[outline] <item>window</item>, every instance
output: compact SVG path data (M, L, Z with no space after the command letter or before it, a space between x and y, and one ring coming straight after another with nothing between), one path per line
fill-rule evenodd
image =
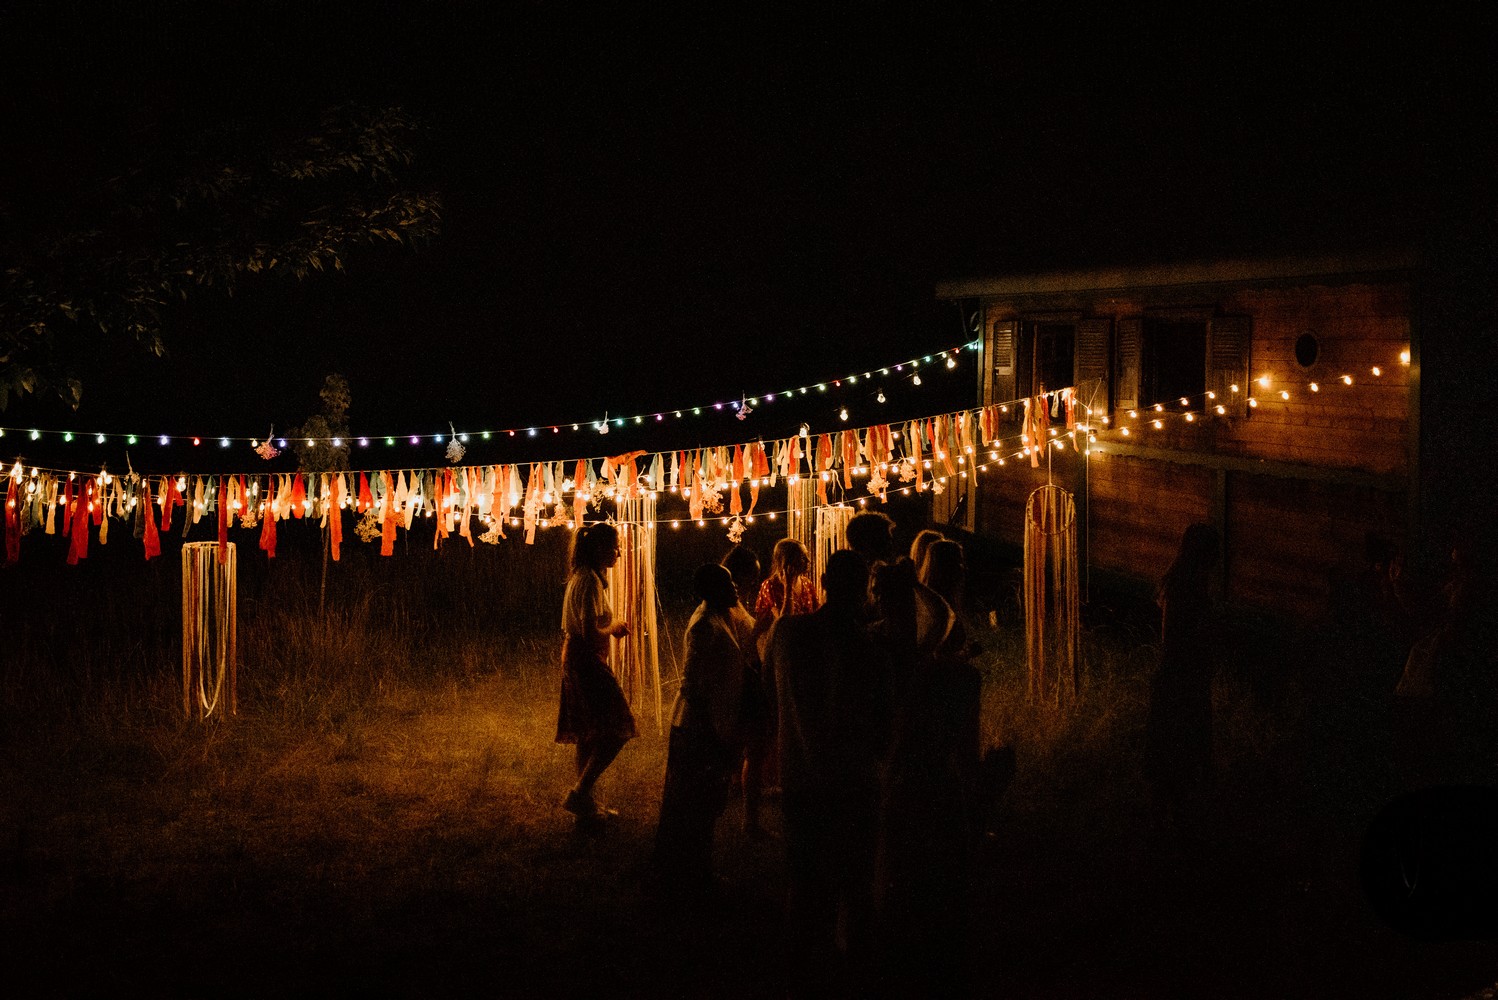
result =
M1158 402L1171 403L1183 398L1191 399L1193 409L1200 407L1206 390L1208 325L1206 321L1147 317L1143 321L1139 405L1151 406Z
M1024 342L1031 344L1033 369L1032 393L1063 388L1073 384L1076 331L1073 322L1035 321L1025 323L1027 337Z
M1229 417L1246 416L1246 384L1251 324L1248 316L1175 315L1120 318L1116 324L1113 406L1123 409L1175 403L1183 397L1190 400L1191 408Z

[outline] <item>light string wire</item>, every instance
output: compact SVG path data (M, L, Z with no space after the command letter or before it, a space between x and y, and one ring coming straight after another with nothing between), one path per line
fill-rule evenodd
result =
M970 341L932 353L875 367L856 373L814 382L783 391L741 395L739 399L649 411L631 415L545 423L499 429L457 431L451 427L448 434L381 434L349 435L349 443L365 447L382 440L388 447L404 440L412 445L442 444L455 439L464 444L475 438L488 441L495 437L536 436L545 431L558 434L565 430L606 434L608 429L677 419L727 410L742 412L784 398L809 396L814 391L821 393L882 378L909 378L919 386L921 365L943 365L954 368L963 351L978 351L982 343ZM132 447L148 441L164 446L188 441L195 447L211 441L224 449L243 442L256 449L271 441L284 450L292 438L228 435L138 434L107 431L82 431L0 426L0 438L15 436L34 441L47 437L60 438L66 443L89 438L100 445L119 440ZM343 437L293 437L311 444L332 443L334 447L342 447Z
M1136 428L1145 433L1164 429L1168 420L1173 424L1193 423L1199 419L1228 416L1226 405L1234 394L1244 393L1245 402L1249 409L1258 409L1261 405L1260 396L1248 393L1249 389L1269 391L1264 400L1271 404L1287 404L1297 397L1286 388L1276 388L1290 383L1276 383L1270 375L1262 375L1246 385L1232 385L1229 389L1229 399L1223 401L1214 390L1178 398L1169 405L1161 402L1124 411L1116 422L1106 411L1101 416L1098 424L1093 423L1094 409L1089 405L1078 402L1084 417L1064 432L1055 427L1048 428L1049 437L1042 443L1031 443L1024 432L1002 436L981 445L980 451L986 452L986 459L974 451L971 464L965 454L957 455L957 464L964 467L957 473L961 479L966 479L968 466L978 473L987 472L991 466L1004 467L1010 459L1022 460L1044 447L1049 458L1050 451L1066 449L1068 441L1075 448L1080 447L1076 437L1080 430L1088 444L1098 442L1098 434L1106 434L1109 441L1131 438ZM973 420L985 409L997 407L1001 415L1012 414L1013 409L1030 400L1045 399L1045 405L1071 389L1049 391L1038 397L1021 397L1000 403L937 414L915 417L889 425L872 425L821 432L836 435L850 429L862 436L872 427L906 425L960 417ZM775 520L781 515L796 516L802 512L788 503L785 508L759 509L754 513L736 515L715 513L707 517L660 517L653 524L669 524L673 529L695 520L700 528L714 522L729 526L737 519L751 525L757 516ZM171 475L178 479L180 491L190 477L202 480L226 476L234 478L242 477L258 485L259 478L292 475L297 473L256 471L247 473L166 473L149 473L154 476ZM559 462L564 466L579 461L591 462L607 460L608 456L593 456L588 458L509 463L486 463L482 465L455 468L487 469L499 465L519 469L529 466L555 465ZM357 474L361 472L420 473L424 475L454 468L454 466L419 468L393 468L345 470L345 474ZM839 502L816 506L840 508L850 506L840 479L833 470L829 470L827 483L838 491ZM29 481L33 485L41 474L76 477L77 471L40 466L30 466ZM1358 381L1349 375L1341 375L1329 387L1313 382L1307 383L1311 393L1318 394L1326 388L1351 387ZM932 466L932 457L922 457L923 467L932 469L932 482L947 483L950 477ZM892 461L878 464L877 468L884 472L913 459L907 452ZM890 491L909 496L911 487L891 485L888 489L869 495L882 500ZM18 459L9 472L10 479L21 480L28 476ZM521 505L519 500L509 504L503 517L516 527L523 523L521 518L508 513L509 509ZM850 474L860 478L868 476L874 467L859 464ZM112 477L105 469L94 477L99 485L108 485ZM655 492L685 496L683 489L663 489L658 484L652 488ZM425 517L431 517L438 513L423 499L421 504ZM747 477L743 480L726 484L736 489L754 481ZM1096 380L1089 395L1094 400L1101 388L1101 380ZM868 496L851 497L859 507L867 505ZM1375 365L1369 372L1376 378L1381 378L1385 372ZM545 518L536 516L536 523L542 527L552 526ZM759 480L759 486L773 488L767 476ZM689 452L734 445L718 445L695 449L683 449ZM811 437L820 437L820 433L812 432L801 436L809 442ZM790 483L792 475L781 476L777 474L775 478ZM558 490L555 502L559 504L566 491ZM600 488L606 500L613 487ZM1401 363L1408 364L1408 351L1401 355ZM771 444L790 440L788 438L771 439ZM259 509L266 509L267 501L259 500ZM490 524L494 519L481 516L483 523ZM311 509L316 502L309 496L307 504ZM674 452L653 453L664 458ZM897 431L891 435L899 439L902 433ZM212 508L212 494L207 510ZM133 496L128 505L133 509ZM760 439L755 439L754 443L765 443Z

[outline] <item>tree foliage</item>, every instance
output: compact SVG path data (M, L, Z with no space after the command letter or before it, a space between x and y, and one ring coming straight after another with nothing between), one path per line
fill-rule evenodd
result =
M347 412L351 402L351 392L346 379L337 373L327 375L320 393L322 407L320 412L308 418L302 426L294 431L295 437L293 443L301 471L314 473L346 471L348 467L350 448Z
M412 162L417 123L398 108L372 109L347 105L323 111L302 126L223 122L168 149L153 148L90 191L68 191L45 217L32 206L0 205L0 221L26 215L43 221L0 227L0 391L0 410L16 395L53 391L76 408L83 389L69 362L105 337L126 337L157 356L165 352L161 317L168 302L207 287L232 292L246 275L281 274L301 279L318 271L341 271L352 248L374 244L417 245L434 236L440 227L441 197L403 184Z

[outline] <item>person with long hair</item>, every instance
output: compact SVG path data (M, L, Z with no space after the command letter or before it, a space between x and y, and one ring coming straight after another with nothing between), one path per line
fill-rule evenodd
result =
M1212 737L1211 685L1214 671L1214 610L1210 592L1211 574L1219 559L1220 538L1214 527L1198 522L1186 528L1177 555L1161 579L1155 598L1161 610L1161 649L1159 665L1152 682L1146 733L1144 772L1152 788L1153 806L1157 825L1165 829L1176 825L1186 811L1199 807L1210 777Z
M580 825L594 823L617 813L595 801L594 784L627 742L637 734L633 715L608 662L609 640L629 635L629 623L615 619L607 595L606 571L616 564L621 553L617 528L606 523L583 526L574 537L562 617L563 642L561 692L555 742L576 745L577 782L563 800L563 808L575 815Z
M754 607L755 622L753 631L755 658L761 661L768 648L772 627L786 615L806 614L816 610L818 603L810 580L811 560L805 545L788 537L778 541L772 550L771 573L762 583ZM778 763L776 752L776 718L770 708L774 703L774 677L766 671L758 676L764 687L764 712L761 731L750 734L741 777L744 809L744 832L752 839L762 840L770 837L759 819L765 784L777 785Z
M702 897L712 886L712 851L714 824L725 807L732 772L738 759L740 717L746 660L732 616L739 598L729 570L719 564L706 564L697 569L692 585L700 603L690 618L684 641L684 666L680 690L673 708L665 779L652 863L662 891L688 897Z

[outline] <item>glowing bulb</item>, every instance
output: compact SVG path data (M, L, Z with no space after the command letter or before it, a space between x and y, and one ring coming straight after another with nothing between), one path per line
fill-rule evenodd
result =
M848 419L848 412L846 407L841 407L839 413L839 419L845 421Z
M1371 369L1371 374L1377 377L1381 376L1382 372L1379 367L1376 366Z
M1194 422L1195 418L1195 414L1188 412L1185 416L1186 422Z
M1162 420L1157 419L1152 422L1152 426L1157 429L1163 428Z
M1400 362L1404 365L1410 365L1411 357L1409 350L1405 350L1400 353Z
M877 396L877 402L882 404L887 400L881 388Z
M1280 393L1282 400L1288 401L1290 398L1290 392L1283 390Z
M39 439L40 435L38 430L32 429L29 435L30 439L34 441ZM166 442L165 437L163 437L162 442L164 445Z
M1252 397L1249 397L1247 402L1248 402L1249 407L1254 408L1258 407L1258 402L1256 398Z
M1224 406L1218 405L1215 409L1216 413L1220 415L1225 415L1226 411Z
M1309 385L1310 391L1315 392L1319 392L1319 384L1315 382L1311 382Z
M105 443L105 434L100 433L96 435L96 442L101 444Z
M912 380L914 385L918 386L922 384L921 376L917 373Z
M1341 380L1344 384L1349 386L1353 384L1353 378L1350 374L1341 376Z
M1187 397L1182 397L1180 400L1180 404L1184 407L1189 406L1189 401Z
M221 438L220 443L221 448L227 448L230 446L230 442L228 438Z
M1267 375L1259 377L1258 382L1262 388L1269 388L1271 383L1270 377Z

